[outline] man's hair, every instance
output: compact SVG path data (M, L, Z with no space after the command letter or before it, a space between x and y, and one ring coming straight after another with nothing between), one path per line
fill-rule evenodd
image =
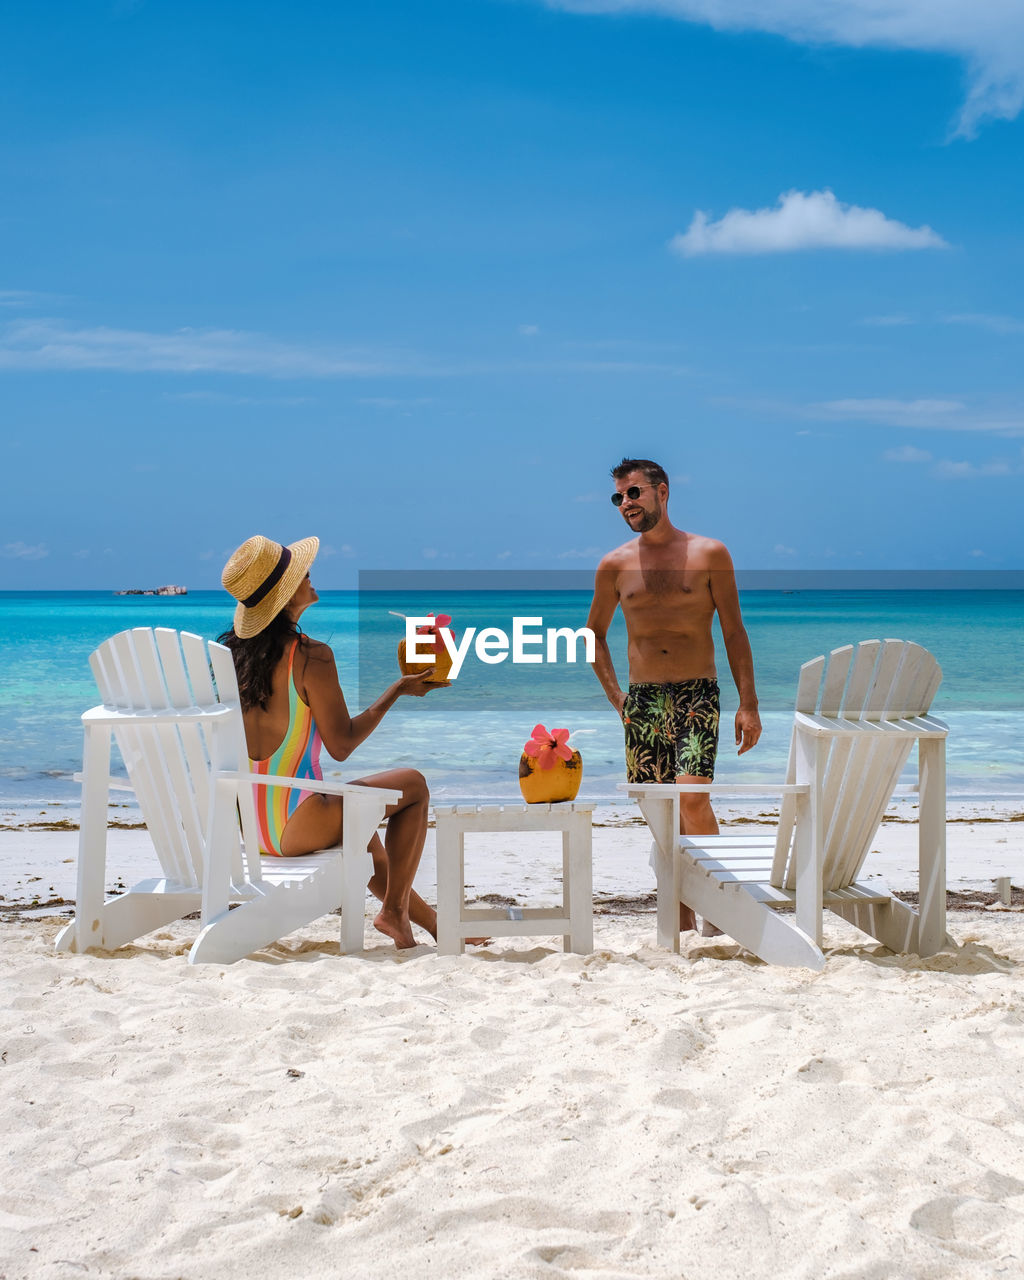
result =
M631 473L637 471L641 472L650 484L654 485L663 484L669 486L668 476L664 469L658 464L648 459L623 458L620 463L613 467L610 474L614 480L622 480Z

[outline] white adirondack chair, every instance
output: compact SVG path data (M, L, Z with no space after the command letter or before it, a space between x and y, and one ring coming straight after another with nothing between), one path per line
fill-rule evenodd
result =
M945 946L945 724L927 714L942 677L937 660L919 645L896 640L868 641L817 658L801 667L786 783L780 786L713 784L636 784L623 788L638 800L655 840L659 944L679 950L678 904L683 901L766 962L822 969L822 908L831 910L896 952L929 956ZM919 751L919 910L895 898L876 880L858 881L868 851L915 742ZM710 791L737 794L782 793L776 835L679 836L679 794Z
M107 639L89 658L104 703L83 714L84 744L76 917L57 937L57 950L113 949L199 908L202 924L188 961L230 963L341 906L341 949L347 953L362 950L366 888L373 866L367 846L388 805L399 800L402 792L303 778L302 789L345 796L342 847L296 858L260 857L252 783L293 787L296 779L250 773L233 661L229 649L188 633L140 628ZM125 764L134 789L163 873L140 882L120 896L104 902L108 800L112 735Z

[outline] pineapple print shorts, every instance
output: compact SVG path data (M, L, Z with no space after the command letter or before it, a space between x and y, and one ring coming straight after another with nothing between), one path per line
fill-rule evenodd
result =
M623 709L627 779L633 783L670 783L683 774L713 779L719 728L719 687L716 679L697 678L676 683L630 683Z

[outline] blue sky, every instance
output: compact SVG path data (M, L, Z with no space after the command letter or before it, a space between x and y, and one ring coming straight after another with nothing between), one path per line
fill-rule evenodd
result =
M932 0L764 0L563 0L349 0L345 4L79 1L5 7L0 30L0 409L8 471L0 519L0 587L217 586L224 557L249 534L322 537L319 586L352 586L359 568L587 568L628 533L608 501L608 469L623 453L660 459L673 478L670 512L676 524L724 539L741 568L1019 568L1024 441L1023 167L1024 13L1008 0L936 7Z

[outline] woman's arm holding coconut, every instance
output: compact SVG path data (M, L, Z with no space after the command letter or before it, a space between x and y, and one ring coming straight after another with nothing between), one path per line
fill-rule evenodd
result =
M421 697L431 690L443 686L426 682L433 669L402 676L391 685L368 707L354 716L349 713L340 684L334 656L329 647L317 642L311 642L306 657L305 670L302 677L304 699L311 708L316 725L327 751L335 760L343 761L370 735L399 697L404 695Z

